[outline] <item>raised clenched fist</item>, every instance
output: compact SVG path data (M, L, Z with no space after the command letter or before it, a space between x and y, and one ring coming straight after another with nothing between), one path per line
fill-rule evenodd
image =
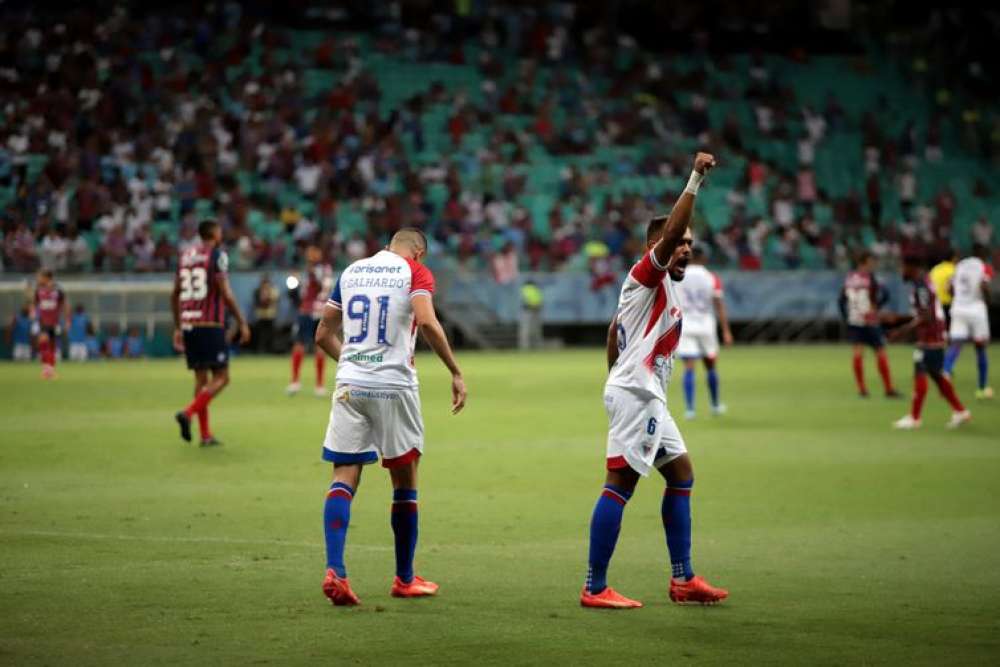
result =
M694 170L701 174L706 174L717 164L714 156L708 153L700 152L696 154L694 165Z

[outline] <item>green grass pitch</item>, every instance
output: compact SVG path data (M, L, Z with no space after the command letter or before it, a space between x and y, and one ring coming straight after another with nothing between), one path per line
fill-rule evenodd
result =
M442 585L436 600L394 600L388 595L393 569L387 474L370 466L354 503L347 555L349 575L364 604L356 609L332 608L319 591L324 564L321 507L331 470L319 457L329 404L310 395L285 398L286 359L237 359L230 388L212 407L214 428L226 446L205 451L180 442L171 416L190 394L190 378L178 360L60 366L61 378L52 384L38 380L38 366L0 365L0 664L415 664L652 663L733 664L998 664L1000 652L1000 402L972 402L974 363L969 349L960 361L958 387L975 420L959 433L944 430L948 409L932 387L921 432L899 433L888 428L909 403L855 397L847 347L738 347L723 354L720 369L728 417L707 418L703 378L699 372L700 419L681 424L695 463L694 560L696 571L732 592L726 604L709 608L673 607L666 598L668 563L659 514L662 481L645 479L629 504L609 580L617 589L646 603L641 611L609 612L580 609L577 598L586 570L588 521L604 475L603 350L461 355L470 391L469 408L457 418L447 414L448 386L441 366L426 353L419 358L428 442L421 470L419 573ZM910 349L899 345L891 350L894 375L903 390L911 385ZM681 402L679 380L669 393L675 407ZM868 357L869 384L878 386L873 363Z

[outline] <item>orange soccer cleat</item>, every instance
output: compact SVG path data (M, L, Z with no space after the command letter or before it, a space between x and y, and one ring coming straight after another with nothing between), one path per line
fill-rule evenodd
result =
M671 579L669 594L670 599L677 604L698 604L709 605L718 603L727 598L729 594L727 590L709 585L703 578L697 576L683 583L675 579Z
M420 577L415 575L410 583L403 582L398 576L394 578L391 590L392 597L407 598L433 596L437 594L439 588L438 584L427 581Z
M644 605L639 601L630 599L618 593L610 587L606 587L600 593L592 594L584 587L581 593L580 602L582 607L617 609L641 608Z
M352 606L360 604L360 600L351 589L348 579L339 577L332 569L327 569L325 578L322 586L324 594L328 597L333 604L339 606Z

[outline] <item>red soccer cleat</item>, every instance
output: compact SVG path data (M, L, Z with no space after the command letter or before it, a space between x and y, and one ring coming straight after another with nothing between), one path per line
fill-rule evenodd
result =
M588 592L585 586L581 593L580 602L582 607L617 609L642 608L643 604L639 601L630 599L618 593L610 587L607 587L599 593L595 594Z
M424 580L420 577L415 575L410 583L403 582L398 576L394 578L391 590L392 597L406 598L410 598L432 596L436 595L439 589L438 584Z
M671 579L669 594L670 599L677 604L696 604L709 605L718 603L727 598L729 594L727 590L709 585L703 578L697 576L686 582L681 582L675 579Z
M329 598L334 605L339 606L352 606L360 604L360 600L351 589L348 579L339 577L332 569L327 569L325 578L322 586L324 594Z

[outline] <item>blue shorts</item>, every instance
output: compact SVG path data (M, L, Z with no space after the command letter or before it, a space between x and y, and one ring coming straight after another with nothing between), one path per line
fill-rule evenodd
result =
M940 375L943 369L945 352L943 348L918 348L914 351L914 370L915 374L929 374L933 376Z
M197 370L209 369L214 370L227 368L229 359L228 349L224 327L196 327L183 331L185 353L188 369Z
M864 344L876 349L881 348L885 346L885 337L881 326L856 326L848 325L848 339L851 343L860 344Z
M318 320L309 315L299 314L297 320L295 327L295 340L303 345L308 346L315 342L315 334L318 324Z

